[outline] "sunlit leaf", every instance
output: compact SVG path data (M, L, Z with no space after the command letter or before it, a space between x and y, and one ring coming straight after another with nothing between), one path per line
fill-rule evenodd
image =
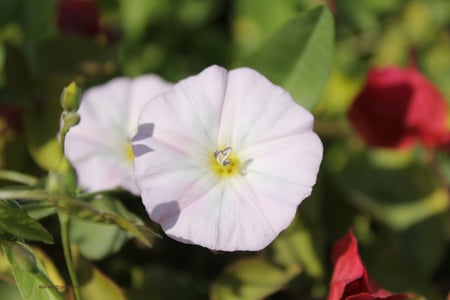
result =
M169 1L147 0L140 0L134 1L120 0L120 9L123 27L126 34L127 39L134 40L142 36L145 30L148 25L154 22L166 12L169 7Z
M50 103L46 103L42 105L28 108L25 119L25 131L29 152L37 164L44 169L48 170L53 169L57 169L60 162L61 162L62 156L56 136L59 129L59 120L60 108L57 106Z
M296 266L285 268L281 268L265 260L256 258L252 259L247 259L239 261L230 266L213 284L211 288L211 300L222 300L245 299L250 300L255 299L261 299L273 293L281 288L285 285L295 276L301 272L300 268Z
M233 8L234 12L233 24L233 37L239 52L247 55L277 30L287 21L296 15L296 10L299 5L299 1L289 0L282 1L262 0L247 0L245 1L236 1Z
M318 256L318 252L314 245L310 230L308 230L300 219L296 218L287 230L282 233L274 242L271 246L273 249L273 255L276 262L286 266L302 266L305 270L306 273L312 277L321 278L324 272L322 264Z
M0 228L9 233L20 238L37 241L41 241L47 243L53 243L53 238L49 232L37 221L33 219L29 216L20 208L14 204L4 201L0 201Z
M275 83L285 88L297 102L308 109L312 109L321 95L329 76L333 55L334 24L332 14L326 6L321 6L290 20L270 38L266 41L262 47L243 61L242 65L254 68L262 73Z
M80 288L81 295L83 300L96 300L100 299L117 300L124 300L126 299L122 290L109 278L92 265L91 263L80 255L75 254L76 268L79 280Z
M40 263L36 258L31 249L25 245L20 243L3 243L2 246L11 265L16 282L23 299L32 300L63 300L62 294L58 291L58 287L52 282L48 278L45 271Z

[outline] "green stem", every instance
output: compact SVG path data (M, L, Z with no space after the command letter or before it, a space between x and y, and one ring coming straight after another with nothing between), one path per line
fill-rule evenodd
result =
M60 213L69 213L79 218L97 223L110 224L115 224L120 228L131 233L145 245L151 248L151 243L150 236L156 236L158 235L145 226L136 225L127 219L115 213L99 211L95 208L88 204L71 197L47 192L48 191L36 190L0 190L0 200L5 200L14 199L18 200L45 201L50 203L56 207Z
M0 179L6 180L14 182L21 183L27 185L35 185L40 181L36 178L32 176L9 170L0 170Z
M63 250L66 263L70 278L74 289L75 295L76 300L82 300L79 287L78 278L77 278L73 263L69 237L69 223L70 221L69 216L65 213L58 213L60 223L62 242Z

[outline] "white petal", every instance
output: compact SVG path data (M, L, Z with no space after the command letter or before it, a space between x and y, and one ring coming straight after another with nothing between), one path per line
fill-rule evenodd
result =
M142 109L148 101L152 99L160 94L165 91L169 90L174 84L167 82L161 78L155 75L150 74L137 77L131 81L130 86L128 98L129 103L128 112L128 131L132 137L137 131L137 122Z
M245 163L246 167L244 171L249 174L256 173L270 177L278 178L286 182L295 184L310 188L315 184L316 178L322 158L323 148L320 139L313 131L303 133L260 143L248 148L240 153L242 161Z
M153 124L155 125L153 138L161 140L169 144L183 149L193 155L196 153L201 153L205 154L215 150L217 146L219 122L224 98L227 78L227 72L225 69L215 66L208 68L195 77L190 77L181 81L170 91L161 95L151 101L145 106L140 118L139 124Z
M172 218L169 222L162 222L162 226L166 233L173 238L183 242L197 244L211 249L215 249L225 251L248 250L254 251L262 249L270 243L275 237L277 233L270 226L265 220L268 217L261 215L259 211L255 209L254 204L245 191L238 183L232 183L232 181L220 181L205 193L201 194L196 201L192 201L190 206L181 207L177 216Z
M273 139L300 133L304 131L311 131L313 123L313 117L307 110L295 103L289 94L279 87L273 84L263 76L252 69L244 68L239 68L229 72L227 90L225 102L226 104L223 111L221 129L221 137L224 144L228 144L235 148L244 149L249 146Z
M139 194L139 190L133 178L133 164L127 152L132 137L136 131L138 114L147 101L172 86L154 75L147 75L132 80L125 78L117 78L110 81L105 84L88 89L82 97L81 104L78 112L81 117L80 123L71 129L67 135L65 145L66 155L73 165L77 172L80 184L88 191L95 191L120 187L124 188L135 194Z

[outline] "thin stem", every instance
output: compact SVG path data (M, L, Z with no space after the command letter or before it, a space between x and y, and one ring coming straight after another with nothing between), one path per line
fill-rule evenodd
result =
M25 174L20 173L15 171L7 170L0 170L0 179L6 180L10 181L27 185L35 185L39 182L38 178Z
M69 223L70 221L69 216L65 213L58 213L60 223L62 243L64 255L67 267L74 291L76 300L82 300L79 287L78 278L77 278L73 263L69 237Z
M116 189L111 189L107 190L103 190L94 192L86 193L82 193L77 195L77 198L80 199L87 199L95 197L99 195L108 195L116 193L123 191L124 190Z
M85 202L83 202L71 197L40 190L0 190L0 200L17 199L17 200L44 201L48 202L55 206L60 213L69 213L83 219L98 223L109 224L115 224L120 228L131 233L145 245L151 248L151 243L150 236L158 236L158 235L145 226L138 225L119 215L114 213L104 211L100 211Z

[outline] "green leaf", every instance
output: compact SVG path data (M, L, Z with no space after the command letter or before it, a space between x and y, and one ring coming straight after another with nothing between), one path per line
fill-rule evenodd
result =
M72 218L70 223L69 234L72 242L76 243L81 253L87 258L95 260L101 259L120 250L123 245L129 238L129 234L113 224L107 224L95 223L76 218ZM115 213L120 213L127 210L117 199L106 197L101 197L93 200L90 204L98 209Z
M230 266L213 284L211 288L211 300L222 300L244 299L248 300L257 299L261 299L273 293L281 288L286 284L301 271L298 266L294 266L286 268L281 268L267 261L256 258L251 259L245 259L237 262Z
M28 38L34 41L38 41L50 36L55 30L56 25L55 18L56 8L57 4L57 0L42 0L38 1L30 0L24 0L23 10L24 16L24 27L26 34Z
M4 74L5 78L5 82L8 87L14 94L19 96L23 96L30 92L32 88L33 84L32 80L32 76L29 64L22 49L19 47L10 43L5 43L4 46L5 53Z
M146 0L137 0L133 1L121 0L120 5L121 21L125 34L124 36L128 39L133 41L139 39L144 34L146 29L150 25L164 16L166 11L170 8L170 1Z
M111 279L106 276L96 268L87 260L80 255L77 255L75 252L76 269L79 280L80 286L81 295L83 300L95 300L99 299L118 300L126 300L123 292L118 285L114 283Z
M126 217L113 213L105 211L100 211L85 202L67 196L40 190L34 190L30 191L26 190L0 190L0 199L6 200L7 199L45 201L55 206L60 212L67 213L72 216L75 216L81 219L91 221L97 223L110 224L114 224L124 230L129 232L146 246L151 247L153 239L159 235L148 227L144 225L139 221L129 220L130 214Z
M447 191L438 187L427 169L415 162L405 166L401 164L395 168L388 168L365 154L355 156L347 165L339 178L341 185L347 192L353 205L396 230L403 230L430 217L445 211L449 207L448 195Z
M28 240L41 241L47 243L53 243L53 238L49 232L37 221L33 219L29 216L20 208L13 204L9 203L5 201L0 201L0 228L7 232L20 238Z
M410 261L409 253L411 249L423 242L420 240L416 240L408 245L400 245L398 238L398 233L388 230L384 230L376 235L376 242L368 245L361 243L359 248L362 259L372 279L381 287L392 292L413 292L418 294L422 294L428 299L444 299L436 287L431 281L431 278L420 272L414 264ZM431 249L425 253L430 256L438 255L442 254L441 249L434 253ZM427 235L432 235L429 230ZM431 260L436 259L430 257Z
M152 300L180 299L187 300L208 299L207 294L207 290L209 286L209 282L206 278L199 276L192 276L192 273L185 270L180 270L166 265L156 264L148 264L137 270L143 275L132 285L132 288L126 292L128 299L139 300L148 300L150 290L152 294Z
M326 6L320 6L308 12L290 20L268 40L264 44L260 49L243 61L242 65L254 68L266 76L272 81L286 89L298 103L308 109L312 109L321 95L327 82L332 62L333 54L334 25L332 14Z
M271 246L273 249L273 255L276 262L285 266L302 266L308 275L314 278L322 278L324 274L324 270L313 241L311 232L303 223L299 218L296 218L287 230L280 235Z
M13 274L23 299L30 300L63 300L63 296L58 290L56 285L50 281L43 267L37 259L31 249L24 244L20 243L3 243L2 247L12 268Z
M235 1L234 5L233 30L233 38L239 54L242 53L246 56L257 49L258 45L269 37L287 21L296 15L296 11L299 6L299 1L295 0L276 1L268 0L247 0L245 1Z
M56 136L59 129L59 119L60 109L58 105L51 105L51 103L46 102L38 106L28 108L25 115L25 135L29 151L32 157L39 166L46 170L57 169L62 158L62 156Z

